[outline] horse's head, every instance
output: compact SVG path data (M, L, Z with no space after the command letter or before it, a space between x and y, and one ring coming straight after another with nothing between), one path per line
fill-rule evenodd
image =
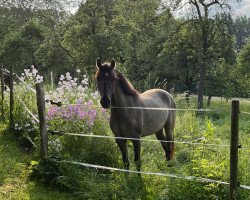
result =
M111 105L111 97L112 95L115 91L115 87L116 73L114 69L115 69L115 62L113 59L110 64L108 63L103 63L103 65L100 58L96 60L97 69L96 76L97 82L97 86L101 96L101 98L100 102L103 108L109 108Z

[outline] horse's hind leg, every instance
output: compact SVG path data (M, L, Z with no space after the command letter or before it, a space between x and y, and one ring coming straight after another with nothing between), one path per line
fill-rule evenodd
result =
M127 140L123 139L116 139L116 142L122 154L122 157L124 165L126 169L129 169L129 164L128 155L127 144Z
M169 160L171 159L168 159L169 152L168 147L168 143L163 141L166 141L166 136L164 135L163 128L160 130L155 134L158 140L160 140L162 146L165 152L166 159Z
M167 150L166 157L167 160L171 160L173 158L174 150L174 136L173 134L175 122L175 113L171 114L173 115L170 115L169 119L164 126L166 139L168 141L173 141L171 142L167 142L166 149Z

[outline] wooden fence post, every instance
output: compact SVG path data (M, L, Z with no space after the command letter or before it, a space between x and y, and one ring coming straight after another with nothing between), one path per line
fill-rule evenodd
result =
M3 69L4 71L3 66L2 64L0 72L1 78L1 118L3 121L5 117L4 110L4 88L5 90L4 81L4 74Z
M13 89L14 91L14 86L13 81L14 83L13 75L14 67L12 66L10 70L10 81L9 85L10 93L10 112L9 127L10 129L14 129L14 113L13 115L14 107L14 94Z
M231 133L230 152L230 200L236 200L237 198L237 193L238 181L237 177L238 171L238 142L239 134L238 136L239 118L239 102L238 100L234 100L232 101L231 120Z
M53 76L53 72L52 69L50 74L51 76L51 89L53 92L54 86L54 80Z
M43 83L37 83L36 86L37 99L37 103L39 118L39 124L41 141L40 152L41 159L46 159L48 154L48 137L46 124L45 113L45 100L44 87Z

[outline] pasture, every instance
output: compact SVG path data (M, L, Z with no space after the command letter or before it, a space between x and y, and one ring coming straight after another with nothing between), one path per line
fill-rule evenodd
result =
M55 102L62 102L62 106L58 107L54 104L46 103L46 117L48 130L64 132L63 136L49 135L49 159L45 161L39 161L39 150L40 140L38 130L38 125L24 107L20 100L25 104L30 111L36 115L37 111L35 94L28 86L32 87L34 83L32 75L27 72L19 83L14 85L15 90L14 113L15 124L14 131L9 132L7 128L8 118L1 126L1 162L0 167L1 175L0 180L1 190L0 197L4 199L93 199L167 199L171 200L180 199L228 199L229 191L228 185L154 175L130 173L86 167L63 162L65 160L123 169L123 165L119 149L115 143L115 139L73 136L74 133L92 135L113 136L108 124L110 113L99 105L99 97L95 90L95 85L90 83L89 77L79 72L77 80L69 74L62 75L58 87L52 90L50 84L46 85L46 98ZM175 93L176 108L183 109L176 112L176 125L174 135L176 141L174 157L167 167L163 150L159 142L149 141L142 141L141 162L141 172L156 172L181 176L191 176L207 178L219 181L229 182L229 149L230 139L230 118L231 102L223 99L213 99L210 107L211 111L197 115L192 109L196 108L196 97L191 96L189 103ZM239 180L241 185L250 185L250 114L250 101L240 100L240 110L243 111L240 115L239 134L242 147L239 151ZM238 199L250 199L250 191L239 187L238 192ZM9 111L8 98L9 94L6 90L4 108L6 117ZM129 141L128 145L129 159L133 161L133 146ZM130 170L136 170L135 162L131 162ZM148 140L154 140L156 136L147 136Z

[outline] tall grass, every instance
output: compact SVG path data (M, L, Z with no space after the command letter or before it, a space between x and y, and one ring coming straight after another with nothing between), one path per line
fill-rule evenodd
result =
M122 168L121 154L113 139L108 139L76 137L65 135L61 137L55 136L49 136L49 155L54 156L51 160L40 162L32 161L33 177L53 188L72 193L74 199L164 199L168 200L183 199L228 199L228 186L212 183L203 183L195 181L150 175L141 175L105 170L92 169L56 161L61 160L70 160L106 166ZM169 173L180 175L202 177L229 182L229 147L222 146L230 143L230 112L231 106L230 101L218 100L212 101L211 111L200 114L190 110L196 107L196 98L191 97L189 104L180 98L176 97L177 107L187 109L183 111L177 111L177 117L175 131L175 141L202 143L198 145L175 143L175 159L167 166L161 146L159 142L142 141L142 171ZM98 97L93 90L93 86L88 85L87 77L79 74L77 80L67 74L61 78L58 88L54 91L47 91L47 98L56 102L61 101L64 105L59 108L47 103L47 118L49 129L70 132L90 134L112 135L108 122L109 112L100 108ZM239 152L239 180L241 184L250 185L250 116L241 112L239 128L240 142L243 147ZM16 132L25 138L39 146L39 137L37 126L26 113L19 101L15 98L15 117L17 125ZM16 92L34 113L36 113L35 98L34 94L26 91L24 85L18 84ZM250 191L239 189L239 199L250 199ZM250 112L250 104L246 102L240 104L241 111ZM133 160L133 147L129 142L129 159ZM136 167L132 162L131 169L135 171ZM79 81L80 77L84 78L83 82ZM155 139L154 135L147 138ZM205 144L215 144L213 147Z

